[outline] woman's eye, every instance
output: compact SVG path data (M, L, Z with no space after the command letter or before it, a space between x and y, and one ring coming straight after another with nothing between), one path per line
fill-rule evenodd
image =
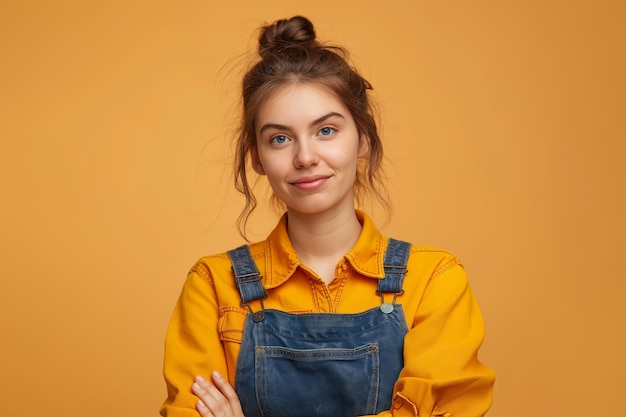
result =
M323 127L319 132L322 136L326 136L330 135L335 132L335 129L331 127Z
M273 137L272 137L270 141L270 143L277 144L282 144L287 142L288 140L288 138L284 135L277 135Z

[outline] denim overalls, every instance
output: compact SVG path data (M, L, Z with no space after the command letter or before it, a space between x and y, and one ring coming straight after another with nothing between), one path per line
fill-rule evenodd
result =
M306 314L294 314L272 309L264 309L247 315L236 369L235 386L246 417L351 417L378 413L391 407L393 387L403 366L403 341L408 329L401 304L395 304L396 296L403 293L402 286L410 247L408 243L389 239L384 262L385 278L378 281L377 293L381 294L382 302L380 306L355 314L314 313ZM261 277L247 246L243 246L228 252L243 305L247 305L250 301L265 298L266 294L261 282ZM394 296L392 303L384 301L384 292Z

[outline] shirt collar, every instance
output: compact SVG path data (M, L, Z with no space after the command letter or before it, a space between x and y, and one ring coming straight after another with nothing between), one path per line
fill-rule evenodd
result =
M287 214L285 213L269 236L264 242L265 265L259 265L259 270L264 271L263 278L265 288L273 288L280 285L292 276L295 271L302 263L298 257L290 241L287 231ZM354 270L363 275L373 278L380 279L385 276L383 267L384 253L388 239L383 237L370 218L362 211L356 210L357 217L362 226L362 230L354 247L344 256ZM260 259L256 259L259 264Z

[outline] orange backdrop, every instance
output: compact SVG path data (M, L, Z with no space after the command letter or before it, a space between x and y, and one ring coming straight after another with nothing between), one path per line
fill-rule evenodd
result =
M225 250L243 242L233 226L242 201L231 189L230 163L237 88L244 52L255 47L254 30L263 22L299 13L315 21L320 38L338 42L350 48L356 64L373 84L382 115L390 189L395 209L384 229L388 235L452 250L463 259L489 327L481 358L498 372L492 417L621 415L626 387L626 285L622 262L626 248L625 193L626 11L623 1L462 2L413 0L384 2L322 0L308 1L55 1L1 3L0 8L0 175L1 343L0 414L8 416L155 416L166 391L161 376L162 343L166 325L189 266L202 255ZM261 238L274 224L275 216L264 208L253 220L251 238ZM382 226L386 218L376 209L373 215Z

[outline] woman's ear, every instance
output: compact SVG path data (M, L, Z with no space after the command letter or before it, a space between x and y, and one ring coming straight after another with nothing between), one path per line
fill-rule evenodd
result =
M362 134L359 139L358 159L364 157L368 155L370 150L370 141L368 136L363 134Z
M265 171L264 170L258 154L258 150L256 148L250 150L250 154L252 167L257 174L261 175L265 175Z

